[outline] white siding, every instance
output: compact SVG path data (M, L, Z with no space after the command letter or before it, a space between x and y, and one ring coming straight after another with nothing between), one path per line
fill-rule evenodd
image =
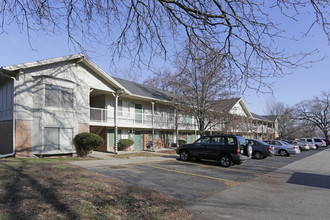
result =
M238 115L241 116L248 117L246 113L240 103L239 101L238 103L236 103L230 111L230 114Z
M7 120L9 120L13 118L13 101L14 93L13 84L13 80L7 80L1 84L0 87L0 121Z

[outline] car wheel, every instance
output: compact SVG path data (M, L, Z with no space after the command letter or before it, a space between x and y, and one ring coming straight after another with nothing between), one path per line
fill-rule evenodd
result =
M230 156L228 155L221 155L219 159L220 165L224 167L230 167L232 164L232 160Z
M253 150L251 145L246 145L244 149L244 152L246 156L250 157L252 154Z
M279 153L280 156L288 156L289 155L287 151L285 150L280 150Z
M264 157L262 153L257 151L257 153L256 151L253 155L254 159L263 159Z
M185 151L181 151L180 154L180 159L184 161L188 161L190 158L190 156L188 151L184 150Z

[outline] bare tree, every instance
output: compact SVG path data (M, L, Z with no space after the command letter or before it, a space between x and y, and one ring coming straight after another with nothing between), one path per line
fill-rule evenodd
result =
M318 24L330 40L329 24L328 20L330 1L324 0L275 0L271 1L261 0L238 0L234 1L220 0L133 0L79 1L66 0L56 1L3 0L0 4L0 27L4 33L8 24L16 23L29 37L31 32L37 33L41 31L48 34L66 33L70 41L81 50L85 51L96 44L104 45L113 54L112 61L122 58L130 59L135 62L149 66L154 58L158 56L170 58L173 51L181 51L183 43L187 40L198 45L205 45L200 49L207 47L224 56L224 65L236 70L228 73L237 77L243 85L244 88L249 87L260 90L260 86L269 86L265 81L265 79L287 73L287 69L294 68L304 64L303 59L310 54L307 50L301 53L293 54L281 47L277 39L290 39L286 31L278 22L297 22L303 17L311 21L302 37Z
M277 130L279 137L279 138L283 139L290 138L294 138L296 119L294 115L294 109L288 106L281 102L277 102L274 100L269 100L267 103L267 110L270 115L279 116L278 119L278 123Z
M177 54L176 61L177 73L156 74L144 82L147 83L160 86L160 88L173 92L173 102L181 114L193 116L196 119L198 128L201 135L205 135L205 132L216 126L220 123L219 116L227 113L223 99L230 96L232 86L236 85L236 81L230 79L226 73L228 70L223 63L224 57L220 54L214 54L215 51L204 47L204 52L202 52L197 48L196 44L192 44L188 42L182 53ZM200 45L198 46L202 47L205 45Z
M303 101L298 104L298 109L297 107L296 115L297 119L301 120L312 125L314 127L316 127L320 129L326 138L329 138L330 122L330 91L328 92L322 92L320 96L315 97L312 99Z

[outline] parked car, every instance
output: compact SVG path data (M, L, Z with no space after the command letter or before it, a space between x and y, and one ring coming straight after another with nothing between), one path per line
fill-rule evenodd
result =
M306 142L310 144L314 144L316 148L325 147L326 147L326 144L322 139L318 138L300 138L300 141L302 141Z
M330 139L324 139L326 138L322 139L326 144L326 146L330 146Z
M314 150L318 148L315 146L316 145L310 142L306 142L299 140L299 142L306 143L309 147L311 150Z
M255 139L247 139L249 145L250 144L252 147L252 155L254 159L261 159L266 158L266 157L275 155L276 152L274 147L262 141Z
M278 140L266 140L265 142L275 147L276 153L277 154L281 156L288 156L292 154L298 154L302 151L300 151L299 146L293 145L290 144L284 141Z
M246 139L240 136L230 135L210 135L202 137L191 144L185 144L179 147L176 152L180 155L180 160L186 161L192 158L200 159L204 159L215 160L219 161L221 166L226 167L230 167L233 163L240 164L245 161L251 158L252 152L252 146L248 145Z
M306 151L310 150L310 149L309 145L305 142L303 142L292 140L283 140L286 142L290 144L299 146L299 147L301 151Z

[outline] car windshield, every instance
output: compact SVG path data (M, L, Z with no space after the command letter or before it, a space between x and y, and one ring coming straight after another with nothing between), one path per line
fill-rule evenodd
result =
M282 141L280 142L285 145L290 145L288 142Z

